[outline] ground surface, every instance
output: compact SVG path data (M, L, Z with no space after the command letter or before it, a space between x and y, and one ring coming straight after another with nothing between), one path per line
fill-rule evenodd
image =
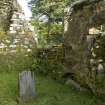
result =
M66 86L57 82L53 80L48 77L40 76L36 76L36 99L32 102L27 103L23 103L18 101L19 100L18 95L18 73L16 72L5 72L7 73L1 72L0 75L0 105L105 105L105 103L102 103L93 96L91 94L87 93L78 92L78 91L68 86Z

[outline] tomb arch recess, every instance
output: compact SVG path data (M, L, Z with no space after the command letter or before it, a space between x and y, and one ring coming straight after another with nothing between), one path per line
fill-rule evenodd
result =
M93 79L91 80L89 73L90 75L90 69L88 63L88 62L90 58L88 57L87 56L87 45L86 41L87 39L87 35L89 35L89 29L94 27L96 28L101 26L99 25L101 25L105 24L105 1L103 0L80 0L71 5L69 13L68 24L68 28L66 32L65 33L64 41L65 51L65 64L67 67L69 71L69 72L73 73L74 77L83 85L88 85L88 87L92 89L93 93L97 87L95 86L96 80L95 82L95 78L91 78ZM100 91L100 88L99 89ZM98 89L97 90L98 92Z

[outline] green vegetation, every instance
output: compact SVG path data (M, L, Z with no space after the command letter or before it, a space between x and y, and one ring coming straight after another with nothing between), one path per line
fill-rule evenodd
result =
M55 81L48 77L44 77L43 75L36 75L36 96L35 100L32 101L34 102L26 103L19 102L18 91L18 72L14 71L9 73L5 72L0 73L0 105L105 105L105 103L102 103L89 93L84 93L77 91L71 87L61 84Z
M21 8L19 11L15 10L17 19L11 18L16 16L14 16L11 10L7 18L4 18L4 24L6 19L8 21L5 27L3 26L0 30L0 90L0 105L105 105L102 99L102 96L105 97L105 53L104 55L105 49L105 34L105 30L98 35L91 35L88 42L89 32L89 28L93 17L98 14L97 12L104 10L103 7L100 9L101 6L94 0L91 2L91 0L86 1L86 7L84 6L85 2L84 0L76 3L77 8L72 7L72 11L69 11L70 3L77 0L30 0L30 6L32 10L33 15L32 20L28 21L24 19L18 21L19 17L23 17L23 13L20 15ZM33 71L35 74L35 79L36 95L35 99L31 100L28 102L23 102L21 97L19 97L19 73L27 70ZM80 89L80 85L92 90L90 91L79 91L75 89L79 87ZM97 3L94 10L90 4L92 2ZM14 27L10 27L11 33L8 29L8 32L6 31L9 26L16 26ZM100 31L105 27L100 26L99 32ZM67 34L66 36L65 28L68 28ZM73 84L71 79L75 79L73 80L75 88L72 86ZM74 81L78 81L76 86ZM13 9L11 4L10 9ZM69 80L69 85L66 84ZM2 30L3 27L7 29ZM21 81L22 85L25 84ZM101 97L95 97L99 95ZM19 29L18 24L21 28ZM2 2L5 4L7 2ZM9 24L12 22L14 24ZM33 27L35 28L31 27L31 23ZM94 95L91 93L93 91ZM86 16L83 15L86 13ZM18 28L16 31L15 28ZM30 81L30 78L27 79ZM84 50L88 50L87 52ZM101 60L101 62L97 61Z
M32 23L35 27L37 31L38 37L38 47L46 47L56 45L63 42L64 32L64 28L65 24L64 23L66 17L67 19L67 15L65 11L65 10L70 4L73 0L57 0L59 1L53 0L54 1L50 0L31 0L30 4L31 4L32 11L33 15L33 19Z
M64 82L63 79L64 81L63 76L66 72L65 69L65 68L62 64L62 63L52 60L45 59L47 60L42 59L38 59L35 64L35 61L34 63L31 67L33 71L34 70L36 73L40 74L44 74L45 76L48 75L52 78L59 81Z
M32 57L30 57L30 55L26 53L20 53L16 54L16 53L11 54L13 53L8 54L10 53L7 54L3 53L5 54L0 54L0 72L4 71L8 71L8 72L16 70L14 71L20 71L25 70L30 68L32 63Z

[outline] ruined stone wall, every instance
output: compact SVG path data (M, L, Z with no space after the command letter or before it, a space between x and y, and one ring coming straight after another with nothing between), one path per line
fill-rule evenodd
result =
M16 0L0 0L0 30L7 31L9 27L10 21L11 23L11 18L14 10L16 10L17 2Z
M65 49L65 63L68 68L68 70L74 77L74 78L84 86L87 86L95 93L99 92L105 95L105 90L104 92L105 86L101 87L96 86L97 81L96 78L96 70L91 70L89 62L91 58L91 53L90 56L88 50L87 35L89 35L89 30L91 27L95 27L100 26L100 25L105 23L105 1L103 0L82 0L73 4L70 9L70 13L68 21L68 29L66 33L65 31L65 43L64 41ZM104 79L101 81L105 81L105 77Z

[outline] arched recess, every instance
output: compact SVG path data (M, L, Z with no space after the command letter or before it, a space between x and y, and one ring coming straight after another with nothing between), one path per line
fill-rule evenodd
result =
M70 8L70 12L68 22L68 28L66 32L65 33L64 45L65 47L65 63L68 68L69 72L73 73L75 78L83 85L88 85L88 87L92 89L93 92L96 92L95 89L97 88L97 93L98 91L98 87L96 86L95 85L97 81L96 82L96 77L91 79L90 75L95 75L95 73L91 74L91 68L89 68L90 58L90 56L88 50L88 45L87 38L89 35L89 30L93 28L100 28L101 26L101 25L105 24L105 1L103 0L80 0L82 1L78 1L73 4L72 5ZM99 89L100 91L100 88Z

